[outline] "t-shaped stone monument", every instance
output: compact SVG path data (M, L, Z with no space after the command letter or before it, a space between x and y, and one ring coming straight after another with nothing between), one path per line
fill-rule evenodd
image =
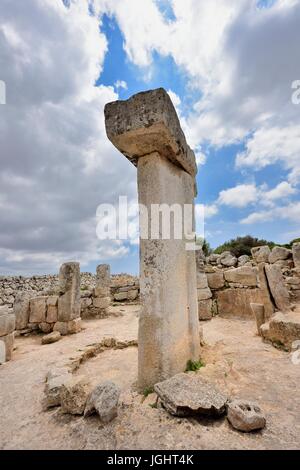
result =
M139 364L138 368L139 388L142 390L185 370L188 360L198 360L200 352L195 252L187 249L187 241L182 219L180 230L183 235L179 240L174 231L168 239L161 237L144 237L152 223L152 207L164 205L171 208L175 204L183 210L186 204L194 213L194 201L196 188L195 177L197 170L194 153L187 144L176 112L169 96L163 88L138 94L125 101L117 101L106 105L105 110L106 131L109 139L137 168L139 204L147 209L147 215L140 218L140 254L140 284L142 307L139 322ZM157 231L162 235L161 221Z

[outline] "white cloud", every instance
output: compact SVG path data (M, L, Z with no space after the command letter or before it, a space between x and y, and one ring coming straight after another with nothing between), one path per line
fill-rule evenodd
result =
M284 206L277 207L272 210L269 210L251 213L250 215L245 218L241 220L241 223L246 224L253 224L257 223L270 222L276 220L286 220L291 222L298 223L300 219L300 202L295 202Z
M240 208L245 207L252 203L256 202L258 196L257 187L253 184L242 184L237 186L220 192L218 202L219 204L234 207Z
M119 194L135 196L135 169L113 147L106 137L103 112L105 104L118 98L113 88L102 86L96 88L94 84L101 72L107 48L106 38L99 30L99 19L90 15L87 0L76 0L66 9L61 0L28 0L24 2L14 2L2 0L0 4L0 62L1 78L7 83L7 104L1 108L0 121L1 144L0 205L1 230L0 235L0 272L32 273L56 271L61 262L74 259L82 262L83 266L90 262L123 256L129 251L126 247L115 242L102 242L96 238L96 207L102 202L116 202Z
M117 89L121 88L125 90L129 89L128 88L128 86L126 82L127 81L121 80L119 80L115 82L114 87Z

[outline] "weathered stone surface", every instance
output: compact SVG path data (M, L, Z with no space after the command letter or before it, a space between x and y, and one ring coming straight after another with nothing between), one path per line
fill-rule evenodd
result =
M198 271L197 276L197 288L199 289L203 289L208 288L208 282L206 274L201 272L199 273Z
M236 266L237 262L237 258L234 256L229 252L223 252L220 256L219 261L223 266L228 267L232 267Z
M49 296L47 300L47 306L46 321L49 323L54 323L58 321L58 296Z
M55 370L48 372L47 379L44 391L44 397L42 401L42 406L44 410L53 407L59 406L61 403L61 398L60 396L62 387L72 379L72 375L67 369L63 368L60 369L56 368Z
M259 304L251 303L250 306L252 310L254 317L256 321L258 334L261 336L261 327L265 322L266 321L265 316L265 309L263 304Z
M219 263L220 259L220 255L218 254L214 254L214 253L210 255L209 255L206 260L207 260L207 263L214 265L220 264Z
M102 384L99 384L92 392L89 396L85 407L84 416L86 417L96 413L98 414L100 419L103 423L107 423L113 420L117 416L118 412L118 405L120 394L120 390L118 386L112 382L107 381Z
M244 286L251 287L256 287L258 283L257 275L257 271L255 268L247 267L243 266L245 267L241 267L234 269L229 270L224 272L224 276L226 281L229 282L238 283Z
M261 302L264 306L265 315L265 319L268 320L273 314L275 309L272 300L266 276L265 269L265 263L259 263L258 268L258 275L261 294L262 301Z
M216 291L216 295L218 304L218 312L221 317L249 317L253 318L253 314L250 305L252 303L262 303L262 294L260 289L242 289L230 288L220 291Z
M59 274L59 289L61 294L58 300L58 322L64 322L69 321L74 319L80 317L80 311L81 307L80 300L80 263L70 262L72 263L66 263L61 266Z
M158 220L157 229L157 236L148 237L148 229L153 227L152 211L154 206L172 207L176 202L181 208L188 204L193 209L196 188L195 181L196 167L195 156L187 144L172 102L164 90L160 89L136 95L126 102L118 102L106 105L105 112L107 135L116 147L138 167L138 187L139 203L148 210L147 214L140 214L140 289L142 305L139 321L139 347L138 386L142 390L185 369L188 360L199 358L199 332L195 251L187 251L187 242L182 222L180 228L182 237L161 237L162 222ZM194 233L194 227L189 227L189 233Z
M2 364L6 362L11 360L14 346L14 333L10 333L9 335L3 336L0 337L0 364Z
M120 293L115 293L114 295L114 299L117 301L124 301L128 299L128 292L118 292Z
M89 393L89 383L85 376L81 376L71 377L71 378L63 383L60 390L60 401L62 412L74 415L83 415Z
M198 308L199 320L202 321L210 320L212 318L213 314L213 303L211 299L206 300L198 301Z
M241 267L250 262L250 257L247 255L243 255L238 258L238 266Z
M264 338L265 339L274 343L278 346L281 346L288 350L291 350L294 341L298 341L300 338L300 312L293 312L285 313L279 312L272 317L270 321L266 324L262 325L261 329L261 333Z
M97 287L103 287L110 288L111 281L110 274L110 266L105 264L101 264L103 265L98 265L96 270L97 282Z
M45 322L43 322L39 324L39 328L42 332L47 334L51 332L53 328L53 325L49 323Z
M207 300L212 298L212 293L210 289L208 288L204 289L197 289L197 291L198 301Z
M267 246L262 246L256 247L251 249L251 253L253 258L256 262L257 263L268 263L269 259L269 256L271 252L270 248L266 245Z
M97 297L109 297L110 295L110 288L108 287L96 286L94 290L94 296Z
M93 306L100 309L104 309L108 308L111 302L111 301L110 297L106 297L100 298L102 297L97 297L93 299Z
M219 416L225 413L227 398L221 393L214 386L199 375L191 373L186 374L182 373L175 376L163 382L156 384L154 388L157 394L162 401L163 405L170 414L177 416L187 416L201 414L199 415Z
M31 294L27 292L20 292L16 294L14 305L14 313L16 320L16 324L15 326L16 330L21 330L27 328L28 322L29 324L30 303L30 299L32 296L32 292Z
M223 288L225 284L224 273L222 272L215 272L213 273L208 273L207 276L209 288L214 290Z
M264 428L266 424L266 419L262 412L260 408L256 403L250 402L243 400L233 400L227 404L227 416L228 420L234 428L240 431L245 432L249 432L259 430Z
M81 318L77 318L68 322L57 322L54 326L53 331L59 332L62 336L65 336L69 334L75 334L80 332L81 330Z
M292 247L292 252L294 264L296 268L300 268L300 243L294 243Z
M275 246L269 256L269 263L273 264L278 261L281 260L286 260L289 258L291 258L292 254L291 250L288 249L283 247Z
M2 314L4 315L0 315L0 337L5 336L11 333L15 330L15 315L11 314Z
M194 153L187 144L184 134L180 126L179 120L171 99L164 89L161 88L136 94L127 101L118 101L105 105L105 118L107 135L109 139L135 166L137 158L156 153L167 159L180 166L193 177L197 174L197 169Z
M57 331L53 331L53 332L44 336L41 341L42 345L51 344L56 342L60 340L61 338L61 334Z
M43 296L39 296L41 297L36 297L31 299L30 302L30 310L29 323L41 323L46 321L46 303L47 297Z
M281 270L279 266L266 264L265 266L265 270L268 282L269 287L273 298L278 309L282 311L288 311L290 308L290 302L289 293L285 285L284 279Z
M137 299L139 293L138 290L130 290L129 292L128 290L127 297L129 301L133 301Z

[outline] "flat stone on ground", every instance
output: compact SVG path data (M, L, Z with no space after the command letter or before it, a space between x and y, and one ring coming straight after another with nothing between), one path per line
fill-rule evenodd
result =
M61 334L57 331L53 331L52 333L48 334L43 337L41 342L43 345L50 344L54 343L60 340L61 338Z
M227 398L215 388L215 386L204 379L200 375L189 373L181 373L163 382L156 384L154 388L157 394L162 401L163 405L170 414L181 417L193 415L220 416L225 414Z

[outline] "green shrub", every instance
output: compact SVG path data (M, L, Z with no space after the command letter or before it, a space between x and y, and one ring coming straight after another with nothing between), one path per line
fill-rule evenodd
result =
M190 360L187 362L186 371L187 372L191 372L189 371L195 372L202 368L203 367L205 367L205 365L204 363L200 358L199 361L194 361Z

